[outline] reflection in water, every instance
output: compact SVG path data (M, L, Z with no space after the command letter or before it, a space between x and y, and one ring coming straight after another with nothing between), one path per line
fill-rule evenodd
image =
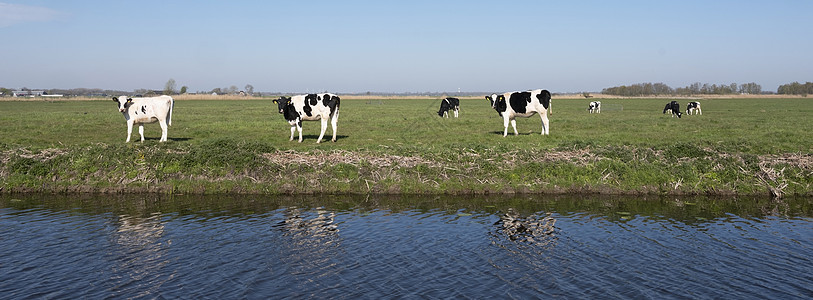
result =
M497 237L506 237L510 242L521 243L525 243L537 246L544 247L553 246L557 239L555 232L555 226L556 220L552 217L552 213L546 213L541 215L533 214L526 217L523 217L512 208L509 208L507 212L500 215L500 220L495 223ZM501 244L499 242L494 243Z
M145 199L141 196L92 199L45 196L12 198L0 194L0 294L9 299L32 298L87 299L120 298L267 299L288 298L548 298L554 296L573 298L756 298L809 299L813 292L810 258L813 254L813 199L617 198L590 198L518 196L513 198L449 197L422 198L280 197L172 197L168 199Z
M274 225L274 229L282 232L282 239L274 244L275 252L273 256L278 257L278 261L271 266L271 278L291 278L287 284L299 286L303 289L315 283L309 277L317 273L319 278L332 276L341 270L337 265L336 257L341 249L338 227L335 223L335 212L327 210L321 207L311 210L295 207L288 207L282 210L283 220Z
M285 236L292 236L296 240L307 240L311 243L314 239L319 240L338 233L338 227L334 224L335 212L326 210L324 207L315 208L316 216L312 218L308 219L302 208L294 207L289 207L283 211L284 220L275 226L277 228L283 231ZM330 242L325 239L326 244Z
M121 214L114 223L116 227L115 231L111 232L111 238L116 250L113 259L118 263L112 266L114 277L110 278L113 294L135 295L141 297L145 296L156 295L164 280L167 276L163 273L165 268L170 262L166 254L169 248L169 241L165 244L161 242L164 236L164 225L161 219L162 214L158 212L148 213L142 210L146 216ZM144 201L140 200L136 207L144 209Z

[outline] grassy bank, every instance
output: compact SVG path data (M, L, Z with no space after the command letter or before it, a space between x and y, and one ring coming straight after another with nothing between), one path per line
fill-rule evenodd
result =
M160 130L156 124L146 125L147 142L125 144L126 125L111 101L0 102L0 187L2 191L77 192L244 193L478 193L564 193L765 195L770 194L813 195L813 142L811 114L807 99L701 99L704 115L670 118L660 113L666 99L602 99L602 114L586 114L587 99L554 99L550 136L540 136L540 118L518 119L519 136L502 137L502 122L484 99L462 99L460 119L441 119L436 115L439 99L347 99L342 102L337 143L316 144L319 122L304 122L304 143L288 142L290 130L269 99L216 101L177 100L168 142L159 144Z

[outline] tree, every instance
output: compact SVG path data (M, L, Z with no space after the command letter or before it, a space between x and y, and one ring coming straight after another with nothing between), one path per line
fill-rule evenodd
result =
M758 84L751 82L753 83L749 83L741 84L739 87L739 93L744 94L760 94L761 92L761 86Z
M225 89L226 94L232 95L237 93L238 91L238 87L234 85L231 85L231 86Z
M247 84L245 87L245 92L249 95L253 95L254 91L254 87L250 84Z
M165 87L163 92L167 95L171 95L174 94L176 86L176 83L174 79L171 78L166 82Z
M188 89L188 87L186 86L182 86L179 93L182 94L186 94Z

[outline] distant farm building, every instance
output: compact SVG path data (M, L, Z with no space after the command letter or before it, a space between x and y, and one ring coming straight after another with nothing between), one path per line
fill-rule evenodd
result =
M41 91L28 91L22 90L18 91L12 91L13 97L61 97L64 95L60 94L48 94L47 92Z
M44 93L44 91L30 91L21 90L17 91L12 91L13 97L33 97L42 96Z

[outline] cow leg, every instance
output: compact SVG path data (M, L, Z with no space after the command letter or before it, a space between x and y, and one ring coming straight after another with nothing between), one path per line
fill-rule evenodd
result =
M518 132L516 128L516 119L513 119L510 121L514 131L516 137L518 134Z
M702 115L702 111L700 107L698 107L697 110L698 114Z
M338 113L337 111L331 119L332 131L332 142L336 142L337 130Z
M165 142L167 139L167 133L168 129L166 121L159 121L159 124L162 130L162 135L160 140L158 141L161 142Z
M317 141L317 143L320 143L326 131L328 123L328 119L324 118L321 118L321 124L320 135Z
M457 118L458 118L459 111L457 110L458 109L454 110L454 117Z
M142 143L145 139L144 138L144 133L143 135L144 130L144 126L143 124L139 124L139 132L141 140Z
M302 124L301 119L297 119L297 123L296 124L299 136L299 138L298 142L300 142L300 144L303 140L302 131Z
M294 137L296 129L296 125L294 124L292 124L290 128L290 132L291 132L290 136L289 141L292 141Z
M507 116L504 116L504 132L503 136L506 137L507 135L509 123L510 121Z
M129 143L131 139L133 124L132 122L128 122L127 125L127 134L126 143Z
M541 114L542 130L542 135L548 135L549 133L549 120L546 114Z

